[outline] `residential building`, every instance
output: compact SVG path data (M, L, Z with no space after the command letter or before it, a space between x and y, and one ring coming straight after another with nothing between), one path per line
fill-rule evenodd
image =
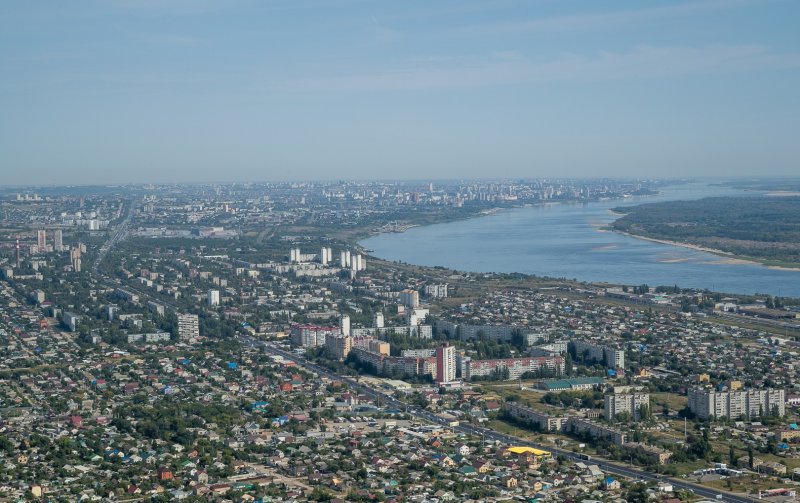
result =
M624 350L616 349L611 347L580 340L572 340L575 348L575 353L578 358L599 362L611 368L624 368L625 364L625 355Z
M514 402L505 402L503 409L508 415L517 420L532 425L540 431L561 431L570 419L566 416L553 416L546 413L529 408Z
M178 335L180 340L185 340L199 337L199 319L197 314L180 314L178 317Z
M462 379L468 380L478 377L494 377L500 379L517 379L528 373L532 373L538 376L547 376L556 377L564 374L565 368L564 358L560 356L546 356L542 357L510 358L506 359L474 360L467 358L462 359Z
M624 445L627 441L627 434L619 430L587 419L577 418L572 417L568 422L567 429L576 434L587 434L593 438L599 437L607 439L620 446Z
M688 391L688 407L699 419L704 420L724 418L736 419L742 417L749 419L761 416L785 416L785 391L781 389L753 389L734 391L719 391L709 388L693 388Z
M334 335L326 338L325 344L331 357L341 360L343 360L347 358L353 346L353 337L345 335Z
M436 376L437 382L442 383L453 382L456 378L456 352L454 346L447 345L443 345L436 348L436 367L437 371Z
M339 327L327 327L312 325L294 325L291 329L291 340L293 344L302 347L318 347L326 345L326 337L340 335L341 333Z
M609 420L613 420L620 414L629 414L631 418L637 421L641 419L643 414L650 404L650 396L646 393L615 393L604 396L604 417Z
M405 289L400 292L399 297L399 302L403 305L410 308L414 308L419 306L419 292L415 290Z

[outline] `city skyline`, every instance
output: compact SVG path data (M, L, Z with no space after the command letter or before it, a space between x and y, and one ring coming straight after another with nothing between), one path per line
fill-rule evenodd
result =
M793 133L799 124L797 88L800 83L800 50L792 22L799 7L788 1L619 2L601 5L592 2L388 3L352 1L332 2L117 1L74 4L9 2L2 7L0 59L6 69L0 100L4 183L10 185L260 181L330 179L448 179L613 176L617 177L791 175L798 152Z

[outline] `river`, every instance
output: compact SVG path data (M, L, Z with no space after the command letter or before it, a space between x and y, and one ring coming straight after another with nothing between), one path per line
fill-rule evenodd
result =
M745 294L761 293L782 296L800 297L800 271L774 269L751 263L735 263L723 257L682 247L653 242L601 229L617 218L609 210L615 207L670 200L687 200L713 196L754 195L750 192L698 182L664 187L658 195L585 203L558 203L505 210L494 214L465 220L412 228L406 232L376 235L360 242L376 257L427 266L442 266L462 271L479 272L514 272L585 281L625 284L676 285L685 288L707 288L714 291Z

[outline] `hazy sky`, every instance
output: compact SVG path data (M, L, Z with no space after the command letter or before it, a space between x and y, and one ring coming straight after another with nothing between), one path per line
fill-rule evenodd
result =
M794 0L599 1L543 0L384 0L163 0L55 1L7 0L0 4L0 184L266 180L289 179L589 176L800 175L800 2Z

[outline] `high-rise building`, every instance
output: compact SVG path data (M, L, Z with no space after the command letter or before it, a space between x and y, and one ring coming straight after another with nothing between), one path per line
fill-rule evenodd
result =
M430 297L437 298L444 298L448 297L448 284L432 284L430 285L426 285L424 290L426 295Z
M180 314L178 317L178 333L179 339L184 340L199 337L199 319L197 314Z
M213 289L208 291L207 297L207 301L209 306L218 306L220 303L220 292L217 290L213 290Z
M384 316L382 312L377 312L374 317L374 328L383 328L384 326Z
M399 299L400 303L407 307L413 308L419 306L419 295L418 291L409 289L405 289L400 292Z
M618 349L600 344L574 339L572 342L574 345L577 357L590 361L603 362L608 368L619 368L624 369L625 365L625 354L624 350Z
M607 420L614 420L620 414L627 413L635 420L640 420L645 409L649 407L650 403L650 396L646 393L616 393L614 394L605 395L604 400L604 415Z
M743 417L747 419L763 416L785 416L785 391L781 389L751 389L736 391L717 391L713 389L692 388L687 392L689 409L702 420L725 418L736 419Z
M327 327L312 325L293 325L291 329L291 341L294 345L304 347L317 347L326 345L326 337L333 337L341 335L341 330L337 327Z
M340 327L342 335L346 336L350 336L350 318L347 314L342 314L340 320Z
M439 383L446 383L455 381L456 377L456 354L455 347L446 344L436 348L436 370L437 368L436 381Z
M340 360L343 360L347 358L353 346L353 338L348 336L340 335L335 336L329 336L325 338L325 343L329 353L333 357Z
M46 245L46 231L42 229L37 231L37 244L40 252L41 252L45 251Z
M367 341L367 349L372 352L388 356L390 355L390 343L376 339L372 339Z
M81 244L71 250L70 255L72 266L74 272L81 272L81 261L82 249L83 249Z
M63 237L62 230L57 228L54 232L54 251L59 252L63 251Z

